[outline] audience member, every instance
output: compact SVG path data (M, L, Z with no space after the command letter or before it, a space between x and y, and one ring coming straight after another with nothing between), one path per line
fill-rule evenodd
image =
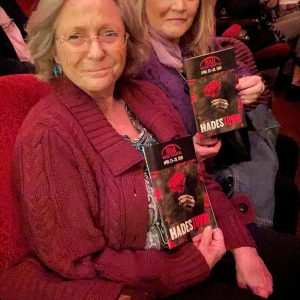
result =
M202 1L199 6L197 0L190 3L186 1L174 1L170 3L162 1L153 6L144 4L143 0L136 1L138 9L144 6L144 11L139 12L153 49L151 57L143 66L138 77L151 81L159 86L166 94L179 114L189 134L195 134L197 130L188 90L187 81L182 73L183 67L183 59L188 56L202 54L210 51L223 49L230 46L235 48L237 60L237 72L240 76L237 88L247 110L251 110L257 106L259 102L269 105L271 98L270 92L266 91L261 98L261 94L265 88L254 63L252 55L248 48L241 42L232 38L214 38L214 1ZM277 158L274 145L278 129L278 123L270 116L266 117L267 111L265 108L263 115L251 111L250 115L258 130L249 132L251 147L251 162L238 162L214 165L213 172L216 178L228 195L232 195L238 191L246 192L251 196L257 211L257 222L268 226L272 226L275 202L274 195L274 185L277 168ZM218 153L217 160L227 155L220 148L220 141L212 140L205 141L206 145L199 141L203 159L214 157ZM166 18L187 18L187 21L176 24L165 22ZM221 138L225 144L227 136ZM252 178L255 172L256 177Z
M32 63L32 60L28 49L25 43L24 38L27 36L24 30L24 26L27 22L27 18L22 11L18 5L15 0L8 1L4 0L0 0L0 70L0 75L4 75L20 73L34 73L35 69Z
M28 25L30 44L39 75L51 83L53 91L32 109L23 124L15 145L13 167L14 187L17 199L24 217L24 225L31 251L14 266L0 275L0 296L2 300L52 299L149 299L168 296L198 284L195 299L210 299L218 287L238 299L261 299L255 295L267 298L272 292L274 283L274 300L297 291L300 268L299 261L300 242L296 239L277 235L271 242L273 235L259 228L253 228L258 245L257 251L245 224L249 212L236 210L234 203L248 201L247 195L238 194L229 202L218 186L210 177L205 175L209 193L219 227L213 230L207 226L203 235L173 250L145 248L149 231L163 230L157 212L150 215L151 198L151 185L148 179L143 156L140 151L141 146L167 141L187 134L176 112L161 91L150 83L129 79L144 53L141 27L129 0L41 0ZM227 248L234 256L229 269L235 268L238 286L228 282L227 262L217 265ZM274 280L260 257L258 252L266 258ZM199 283L206 279L215 265L214 275L204 283Z

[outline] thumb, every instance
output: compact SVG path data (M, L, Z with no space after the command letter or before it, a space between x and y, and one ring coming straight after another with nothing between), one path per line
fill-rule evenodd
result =
M220 228L216 228L212 230L212 239L216 241L224 241L224 237L221 229Z
M211 243L212 239L212 227L210 226L206 226L204 230L202 236L201 242L202 246L207 246Z

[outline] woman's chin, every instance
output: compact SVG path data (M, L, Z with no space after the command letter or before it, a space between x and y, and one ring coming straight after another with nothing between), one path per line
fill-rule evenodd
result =
M87 76L83 78L78 86L84 90L86 91L90 91L94 93L98 93L102 91L106 91L115 85L115 78L111 75L109 76L102 77L98 76Z

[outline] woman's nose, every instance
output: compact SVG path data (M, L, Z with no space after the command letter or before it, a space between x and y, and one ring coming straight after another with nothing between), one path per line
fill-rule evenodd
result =
M88 50L89 56L95 58L101 58L105 56L106 54L103 46L99 40L97 39L90 39L90 42Z
M175 10L180 11L184 11L186 9L186 5L185 1L187 0L173 0L173 4L172 8Z

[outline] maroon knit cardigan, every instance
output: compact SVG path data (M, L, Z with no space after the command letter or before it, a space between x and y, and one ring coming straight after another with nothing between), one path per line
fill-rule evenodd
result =
M147 196L143 174L145 163L142 155L116 132L91 98L66 79L61 79L53 83L53 92L37 104L31 111L23 124L15 145L13 171L14 185L24 218L24 227L31 249L26 258L0 276L0 299L65 299L116 299L125 288L138 299L143 299L144 295L161 296L170 295L204 280L209 274L209 268L204 258L191 242L171 251L145 250L148 216ZM183 126L177 114L160 90L146 82L128 81L120 85L121 97L144 126L161 142L167 141L185 134ZM247 201L245 196L235 196L232 202L226 199L219 186L211 179L207 177L207 187L219 226L223 231L228 249L244 246L255 246L244 224L248 216L240 212L231 204Z

